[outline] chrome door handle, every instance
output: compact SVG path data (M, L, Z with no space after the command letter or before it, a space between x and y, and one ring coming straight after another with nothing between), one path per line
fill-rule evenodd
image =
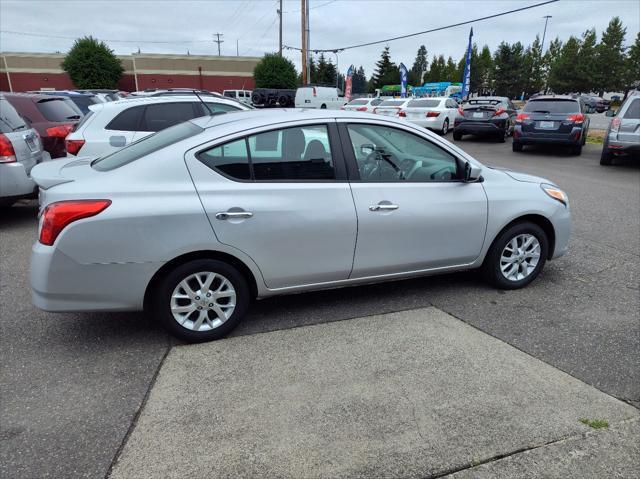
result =
M389 204L376 204L378 205L373 205L369 206L369 210L371 211L390 210L395 210L399 208L399 205Z
M221 220L234 219L251 218L253 215L253 213L245 211L231 211L227 212L220 212L215 215L216 219Z

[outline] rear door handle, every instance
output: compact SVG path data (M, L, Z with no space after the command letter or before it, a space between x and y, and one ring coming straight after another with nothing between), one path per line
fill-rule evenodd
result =
M229 211L227 212L220 212L216 213L215 217L219 220L236 219L244 219L253 217L253 212L243 211Z
M376 204L378 205L373 205L369 206L369 210L372 211L391 210L395 210L399 208L399 205L389 204Z

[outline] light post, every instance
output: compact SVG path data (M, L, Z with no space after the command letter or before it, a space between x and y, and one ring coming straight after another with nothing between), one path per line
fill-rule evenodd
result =
M548 21L548 20L553 17L551 15L547 15L543 17L541 17L545 19L545 25L543 33L542 41L541 45L541 49L540 54L543 55L544 51L544 45L547 27Z

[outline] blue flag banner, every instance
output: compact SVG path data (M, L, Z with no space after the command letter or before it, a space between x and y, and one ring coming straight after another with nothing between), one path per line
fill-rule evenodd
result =
M407 85L408 71L406 67L403 63L400 63L399 69L400 73L400 86L401 96L402 98L406 98L407 94Z
M470 31L464 71L462 82L461 98L464 100L468 98L470 91L470 67L472 50L472 46L473 28L471 28Z

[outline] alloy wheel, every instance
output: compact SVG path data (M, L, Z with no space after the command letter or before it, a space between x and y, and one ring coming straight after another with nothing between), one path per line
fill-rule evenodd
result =
M536 268L539 262L541 253L541 246L539 241L533 234L519 234L511 239L505 246L501 254L500 261L500 271L505 278L510 281L521 281L530 275Z

